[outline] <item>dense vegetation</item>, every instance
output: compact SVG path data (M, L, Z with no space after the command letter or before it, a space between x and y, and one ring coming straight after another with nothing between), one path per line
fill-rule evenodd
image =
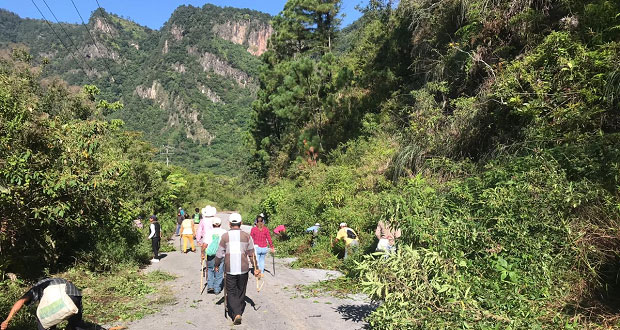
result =
M290 0L272 22L274 33L260 64L240 46L210 37L211 22L231 14L245 20L250 13L223 10L220 18L205 17L205 10L182 6L161 31L150 31L118 17L108 16L127 44L137 40L145 53L118 46L125 60L117 63L120 72L97 78L102 90L86 83L94 79L67 71L68 53L45 62L36 43L28 44L35 58L18 49L0 62L0 230L1 272L17 272L20 276L41 274L25 268L36 261L49 271L64 270L77 259L88 269L107 270L115 264L146 259L147 246L130 222L137 214L163 213L164 229L172 229L174 208L214 203L221 208L242 208L246 219L262 210L270 215L270 226L286 223L291 239L278 246L280 252L300 255L299 265L338 267L373 298L382 304L367 318L376 329L477 328L577 328L619 325L620 219L619 177L620 163L620 4L614 1L558 0L524 1L443 0L370 1L360 20L347 29L339 30L339 0ZM200 149L198 158L182 158L189 169L217 168L221 172L245 174L242 180L153 163L156 150L131 129L139 128L157 145L174 137L178 146L188 141L180 131L163 136L157 123L169 120L157 100L133 97L137 85L150 88L155 79L182 103L210 111L210 121L222 123L227 144ZM251 114L242 111L253 99L253 90L234 87L237 82L217 75L201 75L192 46L201 52L209 51L259 81ZM387 259L374 255L374 227L382 218L403 229L398 252ZM362 252L346 261L338 259L342 246L331 246L330 239L344 220L360 234ZM17 30L5 29L3 42L17 42L20 35L35 35L37 21L21 21ZM196 83L204 83L226 101L222 105L195 94ZM303 229L320 221L323 234L312 248ZM124 79L119 65L148 69L143 74L129 68ZM262 177L268 184L246 183L250 176ZM76 89L54 76L58 73L72 85L87 85ZM210 162L203 152L223 160ZM115 40L98 35L111 46Z
M47 66L33 66L33 57L21 47L0 54L0 309L3 316L31 282L44 276L55 275L69 279L89 292L85 305L86 319L99 322L132 319L153 311L155 306L170 300L155 292L163 288L153 285L171 277L164 274L144 275L137 268L150 260L150 246L146 238L146 229L135 228L132 220L142 215L147 226L149 214L158 214L165 236L171 235L176 225L175 210L180 204L187 208L209 204L224 208L236 209L244 194L235 180L210 173L192 174L187 169L152 161L156 151L139 133L124 129L124 121L117 119L107 120L104 116L124 106L118 102L110 102L102 99L98 88L92 85L79 88L57 78L44 78ZM14 323L17 328L28 329L35 328L33 314L21 313ZM7 278L15 275L16 281Z
M23 19L12 13L0 9L0 48L13 48L16 43L26 45L36 64L48 63L44 76L50 78L58 76L72 85L95 84L101 91L102 97L121 101L126 107L108 115L108 119L123 119L126 129L144 132L144 138L159 149L155 160L166 161L162 146L166 145L174 148L170 162L197 172L208 170L215 173L232 175L239 174L246 164L247 154L243 150L245 135L250 117L250 105L254 97L259 59L247 52L248 45L237 44L220 38L215 32L218 25L233 24L247 24L247 30L238 29L236 37L240 39L268 27L269 15L249 10L219 7L207 4L201 8L190 6L180 6L160 30L152 30L121 17L98 10L92 13L86 27L80 24L53 23L51 29L43 20ZM213 54L212 61L218 60L230 67L226 74L213 68L207 70L201 66L201 55L206 52ZM246 76L247 83L237 83L238 76Z
M338 1L291 0L273 21L275 31L261 71L258 98L254 105L252 169L277 184L268 190L261 206L272 214L272 224L288 224L293 237L284 249L302 254L304 263L332 267L339 264L326 236L335 234L338 222L345 221L360 233L364 252L374 251L373 229L381 218L392 222L404 230L398 254L387 259L368 256L341 265L353 277L358 277L367 293L383 303L368 319L374 328L578 328L595 324L617 325L620 260L619 186L620 70L620 5L613 1L557 0L535 1L453 1L407 0L393 6L391 1L371 1L360 20L338 36ZM314 248L308 247L302 230L317 221L323 223L325 235Z

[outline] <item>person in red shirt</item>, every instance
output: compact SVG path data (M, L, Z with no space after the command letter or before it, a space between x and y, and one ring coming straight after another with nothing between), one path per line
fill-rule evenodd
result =
M271 249L271 252L274 253L275 251L269 229L264 225L264 218L260 216L257 219L257 225L251 229L250 235L254 242L255 252L257 256L257 260L259 269L262 275L264 270L265 260L268 250L268 244Z

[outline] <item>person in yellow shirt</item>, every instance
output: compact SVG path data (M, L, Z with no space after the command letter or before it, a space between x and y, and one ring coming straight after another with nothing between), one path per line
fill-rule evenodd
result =
M345 253L344 257L345 259L355 251L359 245L359 240L357 235L355 231L347 226L347 224L343 222L344 223L340 223L340 228L338 232L336 237L335 242L337 242L341 239L343 239L345 243Z
M185 218L181 224L181 231L183 242L183 247L182 252L187 254L188 250L187 248L188 242L191 246L192 252L195 252L194 238L196 234L195 227L193 220L190 218L189 214L185 214Z

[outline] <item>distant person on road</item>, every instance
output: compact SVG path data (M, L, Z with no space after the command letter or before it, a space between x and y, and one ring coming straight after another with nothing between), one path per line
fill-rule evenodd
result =
M177 225L175 233L176 236L179 236L180 232L181 225L184 219L184 217L182 213L182 209L180 207L179 210L177 214Z
M346 259L350 255L355 252L359 244L359 240L357 235L353 229L349 228L345 222L341 222L340 225L340 229L337 234L335 241L336 242L342 239L345 241L345 251L344 258Z
M401 237L401 230L398 228L394 228L394 225L389 224L382 220L380 220L377 225L375 232L376 237L379 240L376 251L382 251L387 253L391 253L396 251L396 240Z
M193 217L194 223L196 225L200 223L201 215L199 208L195 208L195 213Z
M219 248L219 244L222 236L226 233L226 230L220 228L221 224L221 219L217 217L213 217L213 228L208 231L206 237L204 238L205 244L205 252L207 259L208 276L207 285L207 293L211 292L217 295L222 291L222 283L224 275L224 267L220 267L216 272L215 265L216 254Z
M190 218L189 214L186 214L184 219L181 225L181 233L183 241L183 248L182 250L184 254L188 252L187 246L189 242L192 252L195 252L194 238L196 234L195 226L192 219Z
M257 223L256 227L252 227L250 234L254 243L255 252L257 256L258 264L259 269L262 277L264 271L265 261L266 256L268 252L268 244L272 253L276 252L275 251L273 243L271 237L269 229L264 225L264 221L263 217L259 215L257 218Z
M152 245L153 258L151 260L152 264L153 263L159 262L159 253L161 237L161 228L157 218L154 214L149 219L150 223L149 230L149 234L148 238L151 239Z
M56 321L50 320L50 316L40 309L45 309L52 305L40 306L46 302L41 299L51 299L46 295L52 295L52 297L59 297L64 294L73 304L70 309L76 308L64 319L69 321L66 330L78 330L87 329L87 325L83 322L82 317L83 308L82 305L82 293L74 284L64 279L58 278L47 278L38 282L32 287L18 300L14 304L5 320L0 325L0 329L4 330L8 329L9 323L16 313L25 305L30 305L37 302L41 302L37 314L37 322L39 330L56 330L56 325L49 325L50 322L56 324L60 323L63 319L59 319ZM62 298L53 299L55 302ZM49 326L44 328L43 323ZM67 306L65 303L60 306ZM59 290L64 288L64 292ZM53 304L57 306L57 302ZM39 319L40 316L43 320Z
M310 227L305 230L306 233L312 233L312 235L310 244L313 248L315 246L320 230L320 225L319 223L315 223L315 225Z
M217 212L216 208L209 205L201 210L202 218L198 226L196 233L196 240L198 244L201 248L201 258L204 259L205 255L205 250L207 247L207 233L213 229L213 223L218 219L221 224L221 219L215 217Z
M248 276L250 262L253 262L255 276L259 276L259 271L255 262L255 258L254 243L250 235L240 229L242 220L241 215L237 213L230 214L229 220L231 229L221 237L215 261L215 271L218 272L223 260L224 262L226 275L225 279L226 295L228 314L235 325L241 324L242 318L246 303L245 298Z

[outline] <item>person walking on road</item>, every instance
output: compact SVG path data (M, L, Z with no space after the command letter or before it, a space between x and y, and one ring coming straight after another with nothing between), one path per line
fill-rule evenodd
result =
M344 239L345 243L345 252L344 257L345 259L355 251L359 245L358 237L354 230L348 227L346 223L342 222L340 225L340 229L337 234L335 241L337 243L340 239Z
M245 300L245 294L247 285L250 259L253 263L255 276L258 276L259 271L255 262L255 257L254 244L250 235L241 230L241 215L237 213L230 214L229 220L231 229L221 237L215 261L215 271L218 272L223 260L225 265L225 284L227 307L228 314L235 325L241 324L242 318L246 303Z
M265 260L268 250L268 244L271 249L271 252L274 253L275 251L269 229L264 225L264 218L260 214L257 218L257 225L254 227L252 227L250 234L254 242L255 254L256 252L258 263L258 267L262 277L263 271L264 273Z
M208 238L207 237L207 233L213 229L213 223L218 219L221 224L221 219L215 217L217 212L216 208L208 205L201 211L202 218L200 222L196 231L196 240L198 244L201 248L201 258L204 259L206 246L208 243L204 240Z
M182 213L182 209L180 207L177 214L177 225L175 233L176 236L179 236L180 232L181 225L184 219L184 217Z
M227 231L221 228L221 219L217 217L213 217L213 228L207 232L206 237L202 239L205 243L205 248L204 253L206 254L208 271L207 290L208 293L212 292L217 295L221 292L224 273L224 268L220 267L216 272L215 264L215 260L221 238Z
M37 322L39 330L56 330L56 324L60 323L63 319L68 320L67 330L85 330L88 326L83 322L82 315L83 310L82 303L82 293L74 284L64 279L58 278L47 278L38 282L32 287L18 300L14 304L5 320L0 325L0 330L6 330L15 314L25 305L30 305L37 302L41 302L37 311ZM47 295L57 296L64 295L69 298L73 305L67 310L72 310L63 318L55 318L40 310L50 308L40 305L45 304L45 299L51 299ZM57 307L57 300L63 298L52 298L54 302L53 305ZM62 306L70 305L69 301L65 301ZM48 327L43 327L44 323Z
M152 247L153 257L150 262L154 263L159 262L159 251L161 239L161 228L157 218L154 214L149 219L150 222L148 239L151 239Z
M193 217L194 223L194 224L198 225L200 222L201 218L201 214L199 208L195 208L195 213Z
M196 251L194 241L195 234L196 236L195 226L192 219L190 218L189 214L186 214L184 219L181 225L181 231L183 242L183 246L182 250L184 253L188 253L187 245L190 244L192 252Z

